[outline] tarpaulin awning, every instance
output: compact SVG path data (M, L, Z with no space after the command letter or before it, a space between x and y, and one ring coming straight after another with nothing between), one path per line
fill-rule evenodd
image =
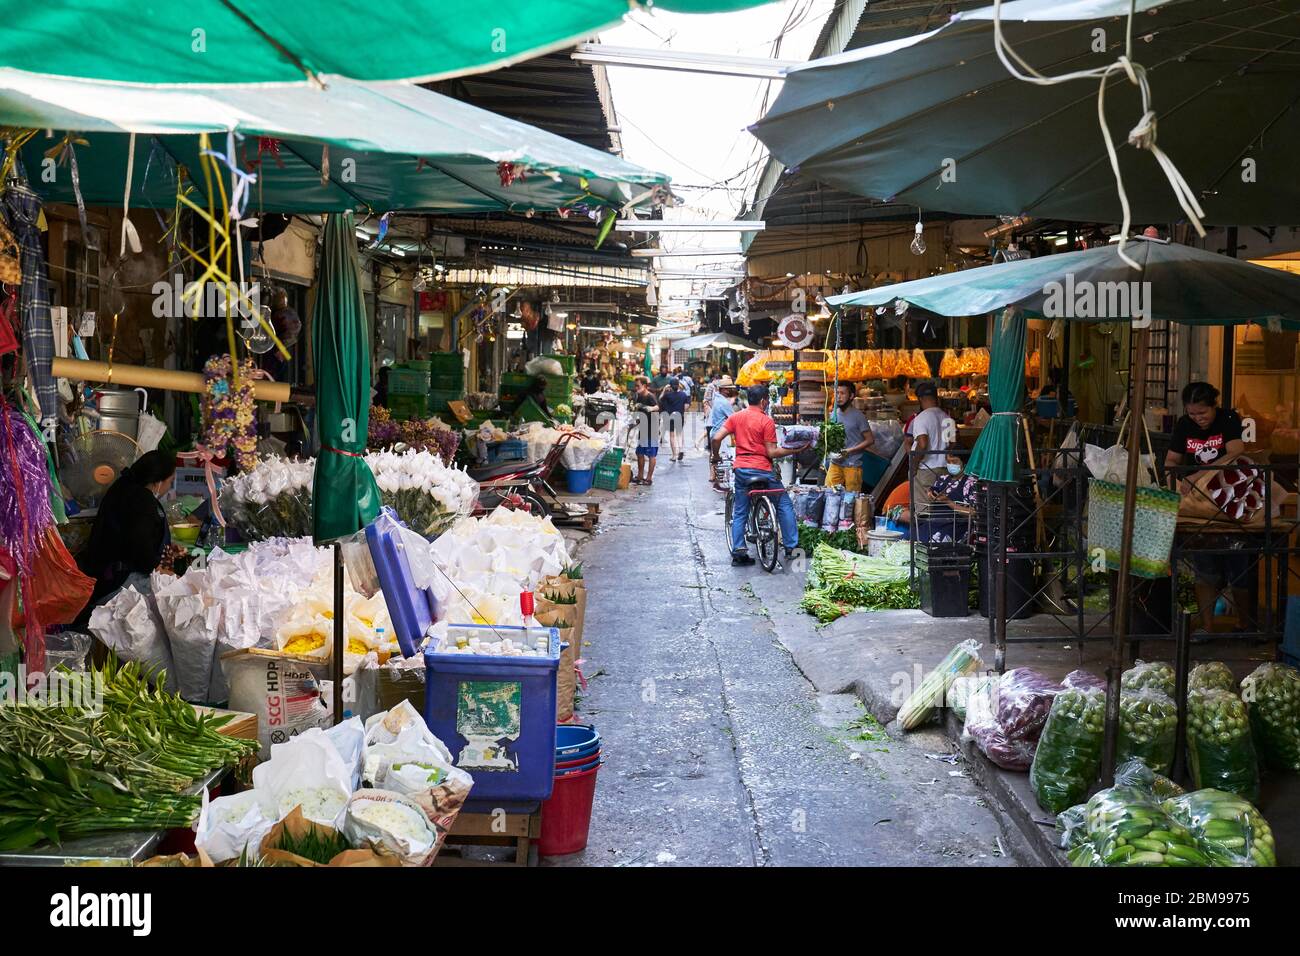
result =
M673 350L693 350L710 348L727 349L756 352L761 348L731 333L717 332L715 333L706 333L675 341L672 345Z
M119 0L43 0L10 11L0 35L0 63L23 70L123 83L160 84L253 84L304 81L307 74L339 74L365 80L406 79L428 81L498 68L579 42L620 21L630 9L651 6L638 0L534 0L515 3L488 3L481 0L403 0L399 3L361 3L330 0L308 3L291 0L193 0L126 5ZM727 12L759 5L767 0L655 0L654 8L689 13Z
M1012 76L995 51L992 8L960 12L939 29L842 53L789 69L778 98L752 131L784 165L811 179L875 199L912 203L926 210L975 215L1020 214L1080 221L1122 221L1116 184L1098 120L1098 79L1080 79L1049 86L1032 85ZM1300 33L1300 0L1137 0L1132 59L1143 66L1150 85L1153 123L1147 124L1137 89L1120 70L1106 85L1105 110L1135 222L1172 222L1187 218L1154 154L1128 144L1131 130L1149 129L1203 206L1205 224L1290 224L1300 220L1300 181L1289 172L1300 149L1300 106L1292 79ZM1002 4L1002 29L1011 47L1039 72L1051 76L1105 67L1124 53L1130 0L1022 0Z
M263 211L327 211L362 206L377 210L471 212L501 209L551 209L582 204L618 206L642 198L668 178L603 152L405 82L368 83L333 76L325 89L297 83L245 87L217 86L161 90L45 76L0 68L0 124L19 127L78 131L87 143L76 147L82 196L89 204L121 204L128 161L129 133L137 133L131 204L170 208L176 196L174 169L177 163L198 170L198 133L238 133L246 138L236 151L242 168L256 163L259 180L254 195ZM47 175L32 175L33 186L49 201L75 201L72 178L65 162ZM46 153L62 141L38 135L23 148L27 169L45 171ZM227 138L215 135L212 148L224 153Z
M1110 246L990 265L828 297L827 304L836 309L885 305L900 300L944 316L974 316L1013 306L1029 314L1080 321L1123 321L1145 317L1191 325L1272 324L1291 330L1300 329L1300 276L1177 243L1137 237L1127 243L1127 254L1143 267L1139 272L1126 264Z

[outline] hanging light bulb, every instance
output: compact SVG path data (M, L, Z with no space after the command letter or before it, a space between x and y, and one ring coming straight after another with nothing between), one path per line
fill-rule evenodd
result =
M270 326L272 311L270 305L261 305L261 311L262 322L256 322L250 315L241 326L241 336L248 351L253 354L263 354L270 351L274 347L274 343L263 324Z
M911 252L916 255L923 255L926 251L927 247L923 237L924 227L918 213L918 220L915 225L915 234L910 246Z

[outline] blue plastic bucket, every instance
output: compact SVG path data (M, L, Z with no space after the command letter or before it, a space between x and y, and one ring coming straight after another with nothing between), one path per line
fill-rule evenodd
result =
M560 761L572 760L578 757L597 752L601 745L601 737L592 725L558 724L556 728L556 759Z
M566 478L568 491L573 494L582 494L587 492L592 488L594 477L594 467L582 470L568 470Z

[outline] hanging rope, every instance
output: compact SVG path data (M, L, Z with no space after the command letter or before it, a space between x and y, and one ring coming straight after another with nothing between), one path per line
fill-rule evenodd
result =
M1136 10L1136 0L1130 0L1126 26L1125 52L1108 66L1051 76L1041 74L1031 66L1012 48L1003 35L1001 14L1004 0L994 0L994 15L993 19L995 52L1009 73L1018 80L1040 86L1049 86L1081 79L1095 79L1099 81L1097 109L1098 120L1111 168L1114 175L1123 216L1118 253L1132 268L1141 270L1141 265L1124 252L1131 227L1131 210L1114 142L1105 118L1105 92L1107 83L1112 76L1122 72L1140 92L1143 114L1128 135L1127 143L1151 153L1165 174L1184 213L1200 237L1204 238L1206 231L1201 221L1205 214L1193 191L1172 160L1157 144L1157 116L1151 105L1150 89L1145 68L1133 59L1133 22Z

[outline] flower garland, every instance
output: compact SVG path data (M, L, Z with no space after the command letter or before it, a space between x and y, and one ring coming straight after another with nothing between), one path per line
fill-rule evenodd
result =
M204 368L206 390L202 405L204 425L202 445L214 455L221 455L229 447L233 450L234 460L242 472L252 469L257 461L256 448L258 439L254 411L254 380L257 369L248 357L241 360L238 386L231 386L232 362L229 354L210 358Z

